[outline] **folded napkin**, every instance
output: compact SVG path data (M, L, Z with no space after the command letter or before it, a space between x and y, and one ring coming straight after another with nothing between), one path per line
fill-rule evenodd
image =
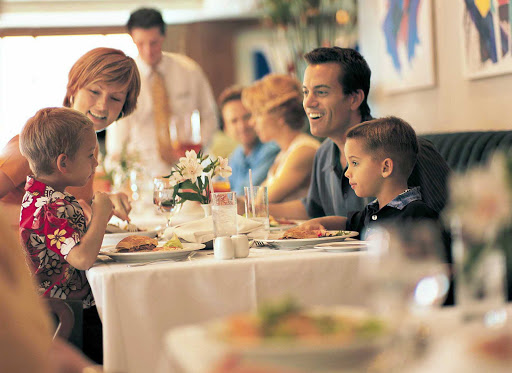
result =
M163 236L164 239L170 239L174 232L179 238L189 242L200 243L204 243L214 239L212 215L198 220L187 222L173 227L169 227L165 229ZM261 229L264 223L245 218L245 217L239 215L237 217L237 223L238 233L243 234L249 233L256 230Z

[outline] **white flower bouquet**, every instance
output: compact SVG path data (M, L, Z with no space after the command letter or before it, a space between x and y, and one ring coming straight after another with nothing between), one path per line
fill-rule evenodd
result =
M228 164L228 160L222 157L215 159L210 158L208 155L203 155L201 151L197 154L193 149L185 152L185 157L181 157L172 170L170 174L164 177L169 178L170 184L174 188L173 199L175 204L180 204L188 200L193 201L197 201L204 205L210 203L210 187L211 179L216 176L229 177L232 173L232 169Z

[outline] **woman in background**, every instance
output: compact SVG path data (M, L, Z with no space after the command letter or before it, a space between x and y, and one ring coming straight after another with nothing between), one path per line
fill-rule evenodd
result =
M303 95L301 86L295 79L287 75L271 74L259 80L243 90L242 95L242 102L252 113L252 124L258 136L262 142L274 141L281 149L268 173L267 178L261 185L268 187L268 198L270 203L284 202L301 198L306 196L310 181L314 156L320 144L318 140L303 132L306 116L302 104Z
M64 106L77 110L85 114L94 123L95 131L101 131L118 119L132 113L135 108L140 89L140 77L135 61L120 50L109 48L95 48L78 59L69 72L66 96L64 100ZM2 210L11 216L10 223L17 231L19 222L19 212L23 196L26 179L31 173L28 162L21 154L19 148L19 137L17 134L6 146L0 154L0 201ZM124 220L128 220L131 207L126 194L122 193L110 194L115 210L115 215ZM70 189L69 192L77 197L86 213L93 197L93 177L84 187ZM95 153L96 157L100 154L98 146Z

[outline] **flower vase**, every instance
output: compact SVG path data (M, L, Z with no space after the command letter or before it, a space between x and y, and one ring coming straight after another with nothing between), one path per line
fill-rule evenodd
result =
M487 242L476 242L465 235L463 229L453 230L453 254L455 273L455 294L456 304L460 307L464 321L469 322L475 321L487 324L495 324L503 322L506 293L506 281L507 275L505 254L502 250Z
M206 217L211 216L212 212L211 214L211 205L209 204L201 204L202 209L203 207L204 213L204 217Z
M205 217L205 210L202 208L200 203L195 201L185 201L176 213L174 213L170 220L170 226L174 226L188 222L201 219Z

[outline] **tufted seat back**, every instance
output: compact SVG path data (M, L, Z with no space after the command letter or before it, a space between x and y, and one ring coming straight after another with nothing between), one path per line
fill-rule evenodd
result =
M485 162L492 153L499 149L507 151L512 151L512 131L479 131L477 132L463 132L445 133L419 135L431 141L453 171L461 172L475 165Z

